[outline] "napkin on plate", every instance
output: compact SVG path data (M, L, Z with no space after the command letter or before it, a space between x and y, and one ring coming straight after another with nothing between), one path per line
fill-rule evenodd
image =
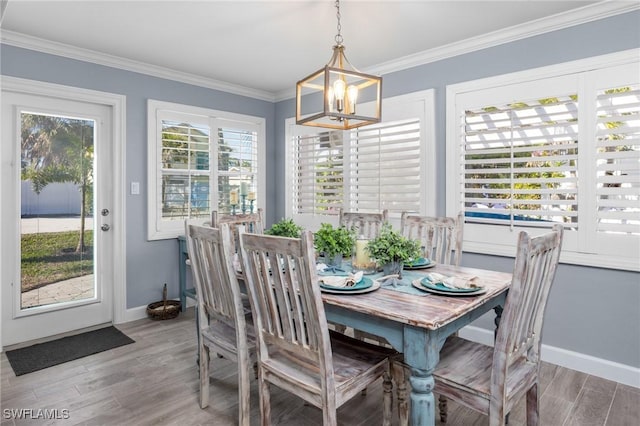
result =
M465 277L446 276L435 272L427 274L427 277L435 284L439 283L446 287L454 289L459 289L480 288L481 286L477 284L477 277L463 278Z
M349 274L349 276L324 276L320 277L320 283L324 285L338 288L351 287L355 285L361 281L364 273L360 271L354 274Z

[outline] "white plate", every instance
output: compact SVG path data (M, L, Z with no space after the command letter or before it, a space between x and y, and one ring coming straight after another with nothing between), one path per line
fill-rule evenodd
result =
M441 291L427 288L420 283L420 279L412 280L412 285L420 290L430 293L444 296L455 297L469 297L478 295L486 293L487 289L483 287L478 289L477 291L460 293L461 292L453 292Z
M335 290L320 287L321 291L325 293L337 294L346 295L361 294L371 292L376 290L380 288L380 283L374 280L373 285L370 287L361 290L357 290L347 291L337 289Z

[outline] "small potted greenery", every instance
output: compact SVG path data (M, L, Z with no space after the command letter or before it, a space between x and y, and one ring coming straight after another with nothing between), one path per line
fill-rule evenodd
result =
M420 257L420 241L404 237L398 232L394 230L387 221L382 226L379 235L367 243L367 250L371 258L375 260L383 269L385 275L389 275L396 274L400 275L404 264Z
M303 229L302 227L294 223L291 218L286 219L284 218L278 222L273 224L269 229L265 230L265 234L274 236L278 236L294 238L300 238L301 232Z
M320 228L314 235L314 246L317 251L324 254L325 262L330 266L340 266L342 262L343 257L347 256L351 256L356 238L355 231L342 226L335 228L330 224L326 223L322 223Z

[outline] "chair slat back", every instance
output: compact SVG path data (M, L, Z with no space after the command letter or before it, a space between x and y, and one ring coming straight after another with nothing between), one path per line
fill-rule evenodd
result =
M219 214L215 209L211 213L211 227L217 227L221 223L225 223L229 224L232 231L236 231L236 227L239 225L244 225L247 232L262 234L264 231L264 225L263 210L259 207L255 213L237 214Z
M372 239L378 236L382 225L384 223L388 220L388 210L385 209L380 213L345 212L340 209L339 216L339 225L349 229L353 228L356 229L356 233L363 236L368 239Z
M186 223L186 231L188 248L200 314L225 321L232 325L238 324L244 330L245 321L240 289L233 266L233 252L231 240L231 231L228 224L220 224L220 229ZM200 322L204 326L208 321Z
M244 226L246 232L260 234L264 234L264 225L263 210L259 207L255 213L237 214L219 214L215 209L211 213L211 227L217 228L222 223L228 224L234 237L232 241L234 252L237 252L238 226Z
M539 356L544 312L559 260L563 236L563 226L557 223L551 232L532 238L525 232L520 232L517 249L513 277L498 330L494 350L492 386L504 387L509 366L525 357L528 362L539 363Z
M464 218L462 212L455 217L436 217L415 215L407 212L403 212L401 218L401 234L406 237L419 240L424 248L424 257L441 264L454 265L459 266L461 259L462 252L463 230Z
M245 279L251 299L252 308L258 341L260 363L267 363L273 352L283 350L314 365L318 365L321 373L328 380L332 380L333 368L328 329L315 266L315 255L311 231L303 231L300 239L246 233L240 232L240 243Z

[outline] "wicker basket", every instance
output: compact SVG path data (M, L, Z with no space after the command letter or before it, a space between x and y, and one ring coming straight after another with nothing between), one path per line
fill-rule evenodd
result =
M181 305L180 301L167 300L167 285L165 282L163 289L163 301L154 302L148 305L146 310L148 315L150 319L155 320L163 320L176 318L179 314L181 309Z

